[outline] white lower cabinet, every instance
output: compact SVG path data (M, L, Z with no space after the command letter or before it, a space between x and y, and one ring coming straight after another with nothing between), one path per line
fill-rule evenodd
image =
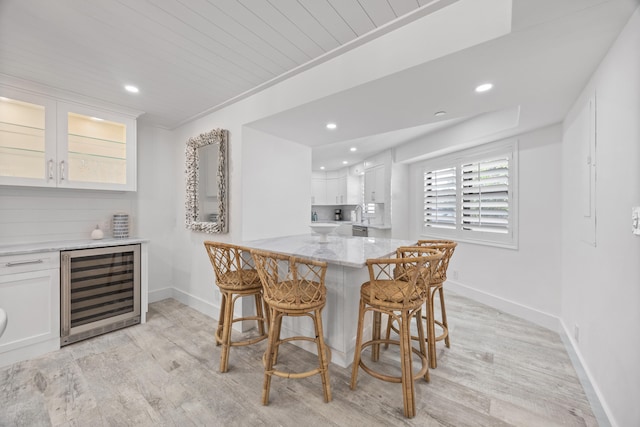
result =
M59 251L0 257L0 306L7 314L7 324L6 329L0 339L0 367L56 350L60 347L60 294Z
M341 224L336 228L335 232L337 235L344 236L352 236L352 225L353 224L350 223L346 224Z
M380 238L391 238L391 229L381 229L369 227L368 230L368 235L369 237Z

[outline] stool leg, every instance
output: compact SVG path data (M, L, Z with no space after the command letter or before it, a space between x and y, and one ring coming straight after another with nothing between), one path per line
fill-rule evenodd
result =
M381 333L381 313L377 311L373 311L372 339L373 340L379 340ZM380 347L380 343L372 344L372 361L378 361L379 359Z
M222 342L222 333L224 324L224 320L226 300L226 296L224 292L222 292L221 295L221 301L219 318L218 325L216 333L216 346L220 346Z
M231 334L235 300L232 293L225 293L225 300L226 298L222 335L222 345L220 365L220 372L223 373L227 372L229 355L231 344Z
M281 327L283 318L285 314L274 310L275 316L275 332L276 340L274 341L274 345L272 350L273 356L273 365L277 364L278 355L280 342Z
M385 349L388 349L389 345L388 341L390 340L391 327L392 323L392 318L389 314L387 317L386 333L385 340L387 341L384 345Z
M403 394L404 410L404 415L408 418L413 418L415 415L415 390L413 378L412 363L412 354L411 333L410 328L411 320L408 310L403 310L401 314L400 337L401 374Z
M264 299L261 293L261 298L265 315L265 319L267 331L267 334L270 329L271 315L271 313L270 308L267 303Z
M279 338L276 334L276 325L281 315L274 310L270 310L270 314L271 320L269 328L269 334L267 348L264 357L264 374L265 372L262 394L262 403L265 407L269 402L269 394L274 362L273 359L273 355L275 344Z
M359 308L358 321L356 342L354 355L354 359L352 367L352 374L350 388L355 391L357 381L357 377L360 363L362 342L362 338L364 322L365 306L365 302L361 299L359 304Z
M316 309L314 317L314 322L316 337L320 370L324 394L324 400L326 404L332 400L329 377L328 366L329 362L327 358L326 346L324 341L322 320L321 313L321 309Z
M422 307L415 313L414 318L416 319L416 323L418 334L418 340L419 344L420 352L428 358L427 345L426 347L425 332L424 326L422 319ZM424 377L425 381L428 382L430 381L429 365L427 361L427 368Z
M445 304L444 297L443 287L442 284L439 288L439 296L441 308L441 311L442 323L444 327L446 333L445 340L445 344L447 348L450 348L450 342L448 330L448 324L446 314Z
M436 339L434 313L434 295L436 290L429 288L427 295L427 299L426 303L427 307L427 331L428 353L428 357L431 368L437 368L436 351Z
M265 318L262 306L262 298L260 293L258 293L254 295L255 301L256 311L256 315L260 318L262 318L257 321L258 325L258 329L259 335L265 335L265 322L264 320Z

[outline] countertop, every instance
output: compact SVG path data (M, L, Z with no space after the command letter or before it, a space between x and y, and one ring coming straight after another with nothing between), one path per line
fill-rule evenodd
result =
M397 247L411 245L415 245L417 241L367 237L342 236L328 235L328 242L320 242L320 236L315 235L296 235L243 242L242 245L250 248L267 250L288 255L294 255L344 266L358 268L364 267L368 258L382 258L394 253Z
M344 220L345 221L328 221L320 220L316 222L323 223L334 223L340 225L356 225L363 226L368 228L385 230L388 229L392 229L391 225L379 224L369 224L366 222L360 222Z
M0 245L0 256L15 255L42 252L80 249L101 247L116 246L141 243L148 243L149 239L133 238L120 239L110 238L95 240L91 239L77 240L40 242L8 245Z

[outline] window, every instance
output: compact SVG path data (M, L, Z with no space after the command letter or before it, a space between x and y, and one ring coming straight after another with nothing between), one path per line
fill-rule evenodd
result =
M422 227L423 233L430 236L491 244L517 248L517 205L515 196L517 184L517 141L507 143L495 144L486 147L467 150L425 162L422 168L422 191L423 199Z
M375 203L366 203L365 192L364 176L362 176L360 183L361 197L362 203L361 205L363 210L362 211L363 215L365 214L374 215L376 212Z
M467 230L494 233L508 233L509 229L509 161L507 157L469 163L462 165L462 183L461 187L462 201L461 211L462 215L462 229Z
M456 167L448 168L424 172L424 224L428 227L438 228L455 229L456 225L456 196L457 192L456 181Z

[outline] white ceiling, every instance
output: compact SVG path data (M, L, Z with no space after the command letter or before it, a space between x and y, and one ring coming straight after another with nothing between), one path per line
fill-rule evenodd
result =
M145 112L141 120L168 128L173 128L195 116L266 84L272 84L291 74L330 58L356 45L458 0L140 0L0 0L0 73ZM140 93L134 96L124 91L124 84L138 85Z
M169 129L273 84L460 0L153 0L0 0L0 74L145 112L139 120ZM313 168L323 164L329 169L338 168L351 145L359 148L348 156L352 163L378 151L488 112L519 106L520 126L504 132L523 131L562 120L573 101L637 5L639 0L513 0L512 32L507 35L318 100L255 122L252 127L313 147ZM339 117L340 126L335 132L316 132L319 119L328 116ZM490 79L496 87L480 97L472 91L480 79ZM125 84L138 85L140 93L133 96L122 89ZM446 109L447 116L435 118L433 112ZM419 40L415 43L438 43L432 40Z
M506 128L496 136L505 137L561 121L639 2L628 0L514 0L512 30L510 34L439 58L388 76L269 117L252 123L252 127L294 141L298 141L313 147L313 170L325 165L327 171L343 167L343 159L352 164L366 158L374 141L377 151L434 133L438 128L434 124L449 120L444 126L454 125L482 114L516 107L520 110L518 126ZM319 131L328 112L339 123L335 131ZM482 81L490 81L495 85L492 91L481 94L474 93L475 86ZM447 111L447 116L435 117L434 112ZM348 150L352 147L359 149L355 154Z

